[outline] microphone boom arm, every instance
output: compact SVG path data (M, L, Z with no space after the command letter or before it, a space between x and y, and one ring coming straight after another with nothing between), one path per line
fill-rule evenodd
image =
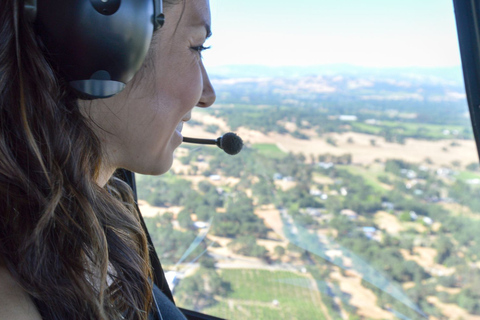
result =
M214 145L218 145L218 139L201 139L195 138L183 137L183 142L199 144L205 144Z

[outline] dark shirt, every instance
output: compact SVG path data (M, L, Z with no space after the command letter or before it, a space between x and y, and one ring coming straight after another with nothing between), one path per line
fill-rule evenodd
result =
M161 317L155 312L156 309L154 301L153 305L153 310L149 316L149 320L186 320L185 316L181 313L179 309L165 296L157 286L154 286L153 293L159 309L160 309Z

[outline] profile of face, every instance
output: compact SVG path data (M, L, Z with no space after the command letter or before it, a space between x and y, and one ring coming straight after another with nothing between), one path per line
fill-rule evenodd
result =
M165 9L166 20L164 26L155 33L146 59L142 67L122 92L110 98L90 101L80 101L81 111L90 119L92 128L100 139L105 153L105 166L102 170L102 176L110 175L117 168L124 168L138 173L157 175L167 172L172 164L174 151L182 142L181 130L184 122L190 120L193 107L208 107L214 103L216 97L202 61L200 52L210 32L211 19L209 0L186 0Z

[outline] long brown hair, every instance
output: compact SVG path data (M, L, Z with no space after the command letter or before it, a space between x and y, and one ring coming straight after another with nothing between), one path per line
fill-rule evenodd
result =
M146 238L141 228L133 202L132 193L128 186L118 179L112 178L104 189L96 184L102 159L101 144L80 112L76 97L55 70L55 65L44 52L30 25L24 18L22 0L0 0L0 258L21 286L34 299L44 319L146 319L152 301L151 274Z

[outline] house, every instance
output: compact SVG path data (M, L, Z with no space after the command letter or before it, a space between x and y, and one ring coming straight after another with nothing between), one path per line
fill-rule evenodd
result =
M340 214L347 217L352 220L357 220L358 218L358 214L354 211L350 209L344 209L340 211Z
M333 167L335 165L331 162L318 162L317 165L323 169L328 169Z
M357 121L358 119L358 117L354 115L340 115L338 119L341 121Z
M429 217L424 217L423 220L424 223L428 225L432 225L433 223L433 219L432 219Z
M320 209L308 207L309 208L305 208L305 211L308 215L317 217L321 216L321 211Z
M364 234L368 239L372 239L376 234L377 230L375 227L363 227L362 230Z
M389 202L382 202L382 207L386 209L387 210L394 210L394 206L395 207L393 203Z
M283 178L282 174L278 173L276 173L273 175L273 179L276 180L282 180Z
M220 175L210 175L209 178L210 180L215 181L220 181L221 178Z
M204 229L208 228L209 224L207 222L199 221L195 221L193 224L195 228L200 229Z
M415 211L410 211L409 213L412 220L415 221L418 219L418 216Z

